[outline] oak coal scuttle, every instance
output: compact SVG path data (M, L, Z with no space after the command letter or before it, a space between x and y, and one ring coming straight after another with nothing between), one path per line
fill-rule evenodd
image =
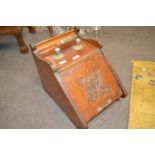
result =
M88 128L88 122L102 111L108 106L121 97L126 97L126 92L120 81L118 77L106 59L102 51L102 45L98 42L94 40L81 38L78 34L79 31L76 27L68 32L43 41L31 46L32 52L42 83L44 89L56 102L64 111L72 121L78 128Z

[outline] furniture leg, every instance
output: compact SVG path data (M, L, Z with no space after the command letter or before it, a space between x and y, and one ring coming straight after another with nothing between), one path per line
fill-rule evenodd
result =
M30 33L35 33L36 31L34 26L27 26L29 30Z
M50 33L50 36L53 37L54 35L52 26L47 26L48 29Z
M28 48L25 43L23 39L22 33L22 29L23 28L19 27L16 29L16 33L13 35L15 36L21 52L23 54L28 52Z

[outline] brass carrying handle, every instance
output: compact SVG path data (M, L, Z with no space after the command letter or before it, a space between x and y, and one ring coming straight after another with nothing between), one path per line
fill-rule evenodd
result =
M75 34L74 36L61 40L60 41L60 42L55 45L55 46L59 47L72 41L74 41L78 38Z

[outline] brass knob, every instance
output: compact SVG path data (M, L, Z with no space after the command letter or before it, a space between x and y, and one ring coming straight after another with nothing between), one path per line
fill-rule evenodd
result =
M60 48L58 47L57 46L54 50L55 54L53 57L55 59L60 59L64 57L64 54L62 53Z
M56 54L56 55L60 55L61 53L61 49L58 47L57 46L54 50Z
M76 38L76 40L75 41L77 46L80 46L81 44L81 39L80 38Z
M75 41L76 45L73 47L75 50L79 50L83 48L82 44L81 43L81 39L80 38L76 38Z

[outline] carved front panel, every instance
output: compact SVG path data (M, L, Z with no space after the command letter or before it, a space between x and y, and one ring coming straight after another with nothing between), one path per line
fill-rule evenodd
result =
M120 96L121 96L122 92L114 76L104 58L101 54L97 54L99 55L93 56L80 63L78 63L71 68L65 70L59 74L64 88L65 88L67 94L73 104L75 104L78 109L85 120L88 121L91 119L100 112L108 105L110 104Z
M89 73L87 76L80 78L79 82L86 90L88 97L88 103L93 103L102 96L106 93L108 93L110 90L109 86L106 84L105 83L103 80L103 78L99 70L96 70L96 71Z

